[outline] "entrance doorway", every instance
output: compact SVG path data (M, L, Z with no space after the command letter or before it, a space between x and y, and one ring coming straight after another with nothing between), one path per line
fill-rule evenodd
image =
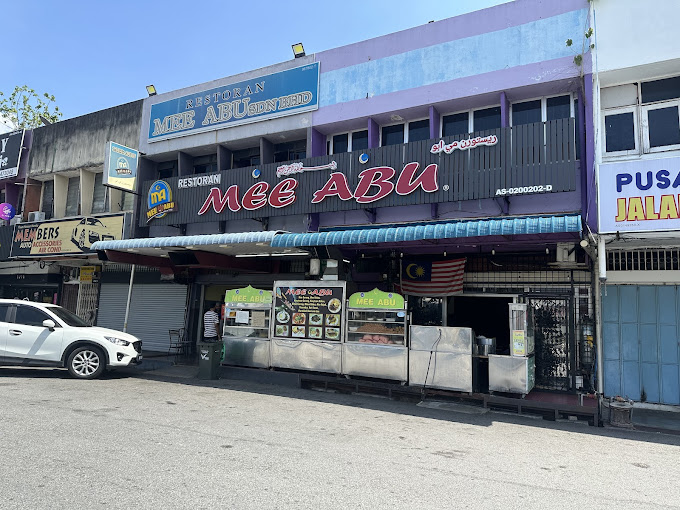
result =
M496 339L496 354L510 354L509 304L513 302L513 296L469 296L461 295L448 297L447 316L447 325L457 327L469 327L478 335Z

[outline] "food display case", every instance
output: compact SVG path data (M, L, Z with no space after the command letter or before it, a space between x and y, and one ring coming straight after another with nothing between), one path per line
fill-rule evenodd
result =
M409 384L471 393L473 389L473 372L472 357L473 341L475 337L473 330L469 328L428 326L415 326L411 325L409 339L410 343L409 360Z
M270 364L270 343L269 338L271 305L272 307L272 291L259 289L249 286L244 288L229 290L225 293L224 313L223 340L225 347L225 352L223 364L242 366L268 368Z
M342 360L341 341L343 337L345 318L345 293L346 283L341 281L276 281L274 287L274 296L273 319L270 326L271 344L271 367L335 373L342 373Z
M352 294L349 298L347 306L347 320L345 340L342 346L343 374L395 380L404 382L408 380L407 316L404 296L375 289L371 291Z

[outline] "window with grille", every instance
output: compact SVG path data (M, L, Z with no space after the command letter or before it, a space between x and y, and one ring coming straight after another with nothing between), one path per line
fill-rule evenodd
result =
M613 271L673 271L680 270L680 249L641 249L639 250L630 250L608 251L607 256L607 269Z
M103 173L95 174L93 199L92 206L92 214L108 212L109 210L108 196L109 188L103 185Z

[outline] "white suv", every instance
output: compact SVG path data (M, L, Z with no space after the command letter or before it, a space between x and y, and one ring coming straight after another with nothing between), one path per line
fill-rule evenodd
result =
M142 360L141 349L142 341L132 335L114 330L91 326L74 314L59 306L19 300L0 299L0 365L45 366L66 367L75 378L90 379L100 376L106 368L122 367L138 363Z

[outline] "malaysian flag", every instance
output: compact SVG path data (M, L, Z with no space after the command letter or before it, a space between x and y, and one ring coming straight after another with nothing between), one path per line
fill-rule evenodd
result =
M428 262L408 260L404 259L402 263L401 280L401 291L405 294L434 297L439 296L447 296L462 293L463 287L464 270L466 259L462 259Z

